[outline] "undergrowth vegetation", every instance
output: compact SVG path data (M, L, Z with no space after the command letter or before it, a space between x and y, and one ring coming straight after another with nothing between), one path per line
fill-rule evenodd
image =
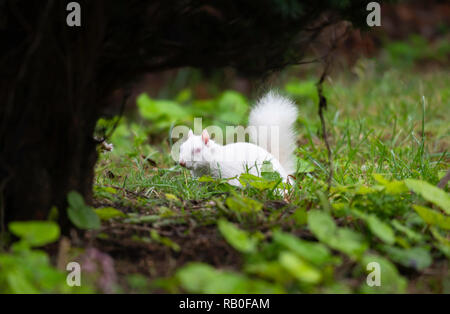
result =
M277 89L296 100L299 109L297 163L295 180L286 193L279 193L277 177L264 175L260 178L245 173L239 178L244 188L231 187L226 181L207 177L196 179L173 161L170 155L171 147L178 139L168 136L175 125L185 124L192 127L194 117L203 117L203 125L245 125L250 106L254 99L232 90L215 90L209 99L196 99L192 89L187 85L162 100L143 93L137 100L137 113L121 118L109 141L114 144L114 151L100 154L94 186L95 205L91 209L76 192L69 194L69 217L78 228L89 229L82 240L73 240L67 255L72 256L83 254L81 248L94 247L114 258L116 279L112 279L114 292L268 293L358 293L450 292L449 260L450 256L450 195L447 187L440 189L435 187L449 167L450 79L446 70L422 71L395 62L401 47L391 47L395 58L380 60L361 60L349 72L331 76L326 82L325 91L329 106L325 116L332 153L333 178L328 192L327 151L321 137L317 106L316 76L311 75L300 79L288 71ZM42 275L57 281L61 273L54 274L46 255L30 248L46 245L59 237L59 229L45 232L42 241L30 240L33 227L10 225L11 232L23 240L14 244L13 253L0 253L0 267L8 270L0 272L0 287L8 287L9 291L49 291L70 292L67 287L38 285L39 280L20 273L24 255L34 263L28 267L42 270ZM365 278L373 272L372 263L379 263L381 286L369 286ZM119 118L99 120L99 131L110 130ZM106 291L92 279L88 289ZM113 278L103 269L96 276Z

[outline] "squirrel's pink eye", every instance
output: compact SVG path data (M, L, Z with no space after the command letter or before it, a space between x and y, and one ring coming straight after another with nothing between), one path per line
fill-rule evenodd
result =
M194 151L194 153L200 153L201 151L201 149L200 148L196 148Z

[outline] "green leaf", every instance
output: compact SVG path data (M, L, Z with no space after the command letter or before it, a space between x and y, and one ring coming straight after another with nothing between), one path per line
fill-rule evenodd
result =
M315 103L319 102L318 101L318 97L316 83L317 82L310 80L306 81L293 81L286 84L285 89L289 94L296 96L300 96L305 97L311 99Z
M364 252L367 248L367 244L364 237L360 234L350 229L346 228L339 228L337 233L334 238L330 239L329 244L332 247L354 258L359 258Z
M238 125L243 123L247 113L248 108L248 104L246 98L241 94L237 92L233 91L225 91L220 97L217 104L218 108L218 119L229 124L234 125Z
M393 264L388 260L382 257L370 254L362 256L361 263L361 267L368 273L374 270L367 270L368 265L373 262L378 263L380 270L380 286L376 286L370 287L365 279L360 288L362 293L405 293L406 289L407 283L406 279L401 276L398 272L394 264Z
M218 227L222 235L232 247L239 251L243 253L251 253L256 251L258 241L255 237L251 237L248 233L240 229L233 224L225 220L219 220Z
M379 191L384 189L384 187L380 186L375 186L369 187L364 185L360 185L356 187L355 194L361 195L365 195L374 193L379 192Z
M298 225L305 225L307 222L307 210L306 212L305 208L297 208L294 212L291 217L293 218Z
M112 207L102 207L104 208L99 208L95 209L95 212L101 220L105 220L106 221L115 218L124 217L128 216L126 214L121 211L116 209Z
M215 276L216 274L214 268L206 264L200 263L191 263L177 271L177 277L180 281L183 288L189 292L197 293L204 292L210 282L216 280Z
M358 210L352 210L352 214L366 222L371 232L379 238L384 242L388 244L395 244L395 234L392 228L386 223L380 220L377 216L372 214L370 215L364 213Z
M313 284L320 282L322 276L319 270L314 267L310 265L305 261L296 255L292 253L288 252L281 252L279 258L280 264L298 280L302 282Z
M259 262L246 264L244 268L245 272L252 274L275 281L285 283L291 281L292 277L290 273L286 271L286 269L277 261L267 261L263 262Z
M441 227L441 228L446 230L450 230L450 217L444 215L440 213L429 208L417 205L413 205L414 210L415 210L426 223L430 225L435 225Z
M317 210L311 210L308 214L308 226L312 233L321 241L333 248L347 254L353 258L357 258L367 249L367 244L362 235L352 230L345 228L338 228L333 219L328 213Z
M100 219L96 213L91 207L86 205L83 198L79 193L75 191L69 192L67 197L69 205L68 210L68 216L71 222L77 227L81 229L99 229L101 224L100 223Z
M203 176L199 178L198 177L198 182L216 182L219 180L214 178L213 178L210 176Z
M278 285L269 283L264 281L251 279L244 275L229 271L223 271L217 270L207 264L199 263L191 263L177 270L176 277L179 281L182 288L188 292L193 293L204 293L208 294L212 293L225 294L251 294L284 293L283 289Z
M450 248L450 239L447 239L446 236L441 234L437 228L432 227L430 230L433 236L436 240L444 245L449 246Z
M166 193L165 196L168 201L173 201L178 202L180 201L176 195L170 193Z
M374 234L383 241L388 244L394 244L395 242L395 236L394 232L391 227L387 224L381 221L377 216L373 215L369 215L366 220L371 231Z
M338 229L332 217L327 213L322 211L316 210L312 210L308 212L308 225L311 231L317 236L319 240L328 240L333 237L336 233Z
M409 191L408 190L408 189L404 182L402 181L395 180L391 181L386 180L381 174L374 173L372 175L377 182L381 184L384 189L385 192L391 194L401 194Z
M187 117L189 117L188 112L184 107L177 103L173 101L169 100L160 100L152 99L146 94L141 94L137 99L137 103L140 113L142 117L151 121L157 121L163 119L167 119L167 121L175 121L178 119L184 119Z
M263 206L263 204L257 201L250 198L244 197L236 194L234 197L228 197L226 200L226 205L232 210L238 213L248 213L257 212L261 210Z
M249 185L261 191L269 189L273 189L274 187L277 182L273 180L269 179L267 179L268 175L266 174L270 174L271 179L273 174L276 179L276 173L269 173L265 172L265 177L259 177L248 173L244 173L240 175L239 180L241 184L246 188L248 184Z
M392 260L406 267L414 268L420 270L427 268L431 265L433 261L428 250L422 247L416 247L408 249L403 249L395 247L383 246L383 250L387 253Z
M11 290L11 293L16 294L38 294L39 290L35 288L32 284L26 277L26 275L20 272L16 269L17 270L10 271L6 274L6 278L9 286Z
M10 232L20 238L31 246L42 246L54 242L59 239L60 233L60 229L58 225L54 222L48 221L30 221L26 222L10 222L9 227Z
M276 183L277 183L282 180L278 172L273 170L273 166L271 162L269 161L264 161L262 165L261 166L261 177L267 181L272 183L272 187L270 188L274 188Z
M391 223L392 223L393 227L399 231L404 233L409 239L415 242L418 242L422 240L423 238L423 236L422 235L407 227L403 225L398 221L394 219Z
M426 200L435 204L441 208L446 214L450 215L450 194L439 188L430 184L430 183L424 181L411 179L406 179L405 182L409 189L410 189L417 194L421 195Z
M274 242L278 244L310 262L317 265L323 265L323 264L331 261L332 257L327 247L319 243L315 243L303 240L290 234L278 231L275 231L273 235Z

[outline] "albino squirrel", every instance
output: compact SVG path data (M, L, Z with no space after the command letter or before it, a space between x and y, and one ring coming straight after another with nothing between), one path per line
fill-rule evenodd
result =
M191 170L192 174L196 177L207 175L217 178L234 178L227 182L233 185L241 186L238 179L241 174L247 172L254 175L259 176L264 161L271 161L273 171L277 171L284 182L288 182L288 176L294 173L296 169L296 162L294 151L296 146L294 124L297 119L298 113L295 103L289 99L271 91L261 98L252 109L249 116L249 125L247 129L251 143L241 142L224 145L217 144L210 137L208 132L205 128L201 135L195 135L189 130L188 138L180 147L179 165Z

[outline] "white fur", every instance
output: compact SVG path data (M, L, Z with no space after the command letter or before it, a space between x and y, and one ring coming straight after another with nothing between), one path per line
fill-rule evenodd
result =
M230 144L223 146L216 143L209 138L209 134L204 130L202 135L195 135L190 131L187 139L180 147L180 157L179 162L192 172L194 176L199 177L207 174L217 178L234 178L246 172L259 176L264 161L271 161L274 171L278 172L285 183L288 175L295 171L293 151L295 147L295 134L293 130L293 125L297 117L297 110L293 102L274 93L270 92L264 96L252 110L249 117L250 125L255 126L278 126L280 133L280 138L270 138L271 143L279 144L279 160L264 147L271 149L271 145L259 146L255 144L242 142ZM252 130L249 136L254 143L258 143L261 137L257 130ZM238 186L242 185L236 178L228 182Z
M293 101L274 92L271 91L260 99L250 113L249 118L249 126L260 127L267 127L274 126L279 128L278 137L273 137L269 136L264 140L263 135L257 131L250 132L250 141L262 147L277 157L288 174L293 174L296 170L296 160L294 154L296 146L296 134L294 129L294 125L298 116L298 109ZM278 153L272 152L272 147L278 148Z

